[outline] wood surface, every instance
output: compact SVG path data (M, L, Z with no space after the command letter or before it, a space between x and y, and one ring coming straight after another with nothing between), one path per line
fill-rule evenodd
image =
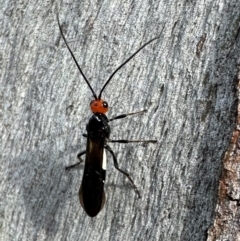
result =
M209 229L213 223L224 154L229 145L236 118L237 102L236 82L238 69L240 39L239 34L240 0L176 1L126 1L113 0L91 1L87 0L57 1L20 1L6 0L0 2L0 161L0 241L28 240L72 240L122 240L201 241L207 239ZM105 190L107 199L103 209L96 218L90 219L79 205L78 194L84 165L67 172L64 167L75 163L77 154L86 148L86 139L82 135L86 130L86 125L91 115L89 108L92 95L71 58L61 37L56 18L56 5L64 33L77 59L94 90L98 93L111 73L140 46L160 33L165 26L160 38L148 46L114 76L102 96L110 105L109 117L140 110L148 109L148 113L111 122L111 139L156 139L158 144L109 144L116 154L121 168L128 170L143 197L139 200L128 180L114 168L111 155L107 155L108 161Z

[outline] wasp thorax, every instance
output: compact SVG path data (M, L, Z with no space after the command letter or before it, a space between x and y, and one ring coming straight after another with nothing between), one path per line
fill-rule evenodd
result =
M90 106L92 112L95 113L100 113L105 114L108 110L108 103L105 101L101 99L99 100L95 100L91 101Z

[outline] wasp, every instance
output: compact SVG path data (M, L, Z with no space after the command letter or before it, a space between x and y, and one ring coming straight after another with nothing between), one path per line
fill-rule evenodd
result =
M87 138L87 145L86 149L77 155L79 162L73 165L66 167L67 170L74 167L82 162L81 156L85 155L85 166L81 185L79 191L79 202L89 217L95 217L100 212L104 205L106 197L105 196L104 187L106 172L106 151L108 151L112 156L115 168L120 172L127 177L139 198L141 197L139 192L128 172L119 168L118 162L116 156L111 148L108 144L109 142L116 143L130 143L135 142L156 143L156 140L110 140L110 134L111 130L109 124L109 122L119 119L122 119L132 115L144 113L147 110L144 110L126 114L122 114L110 119L106 116L108 109L108 103L101 98L103 91L112 79L114 75L138 53L144 48L155 40L157 40L160 36L154 38L145 43L118 67L110 76L103 86L98 96L97 96L83 72L74 55L63 33L58 16L57 14L57 20L61 35L69 52L79 71L92 93L94 98L90 103L90 108L93 113L86 127L87 134L82 135Z

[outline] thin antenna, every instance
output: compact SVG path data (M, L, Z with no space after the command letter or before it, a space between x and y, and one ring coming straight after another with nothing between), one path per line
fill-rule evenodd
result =
M57 11L57 18L58 24L61 34L62 37L72 57L74 61L82 76L86 82L90 89L92 93L94 98L97 100L97 96L91 86L89 82L81 69L73 53L70 48L64 35L61 27L60 24L58 13Z
M113 72L106 82L102 88L98 97L98 99L101 99L101 96L103 91L108 84L112 78L116 73L119 70L127 63L140 51L149 44L160 37L165 26L165 23L163 27L163 28L159 36L154 38L150 40L142 46L134 53L124 62Z

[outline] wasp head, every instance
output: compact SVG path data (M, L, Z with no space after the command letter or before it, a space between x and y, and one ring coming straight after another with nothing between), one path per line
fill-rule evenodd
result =
M92 100L90 104L91 111L94 113L100 113L105 114L108 110L108 103L105 101L101 99L96 99L98 100Z

